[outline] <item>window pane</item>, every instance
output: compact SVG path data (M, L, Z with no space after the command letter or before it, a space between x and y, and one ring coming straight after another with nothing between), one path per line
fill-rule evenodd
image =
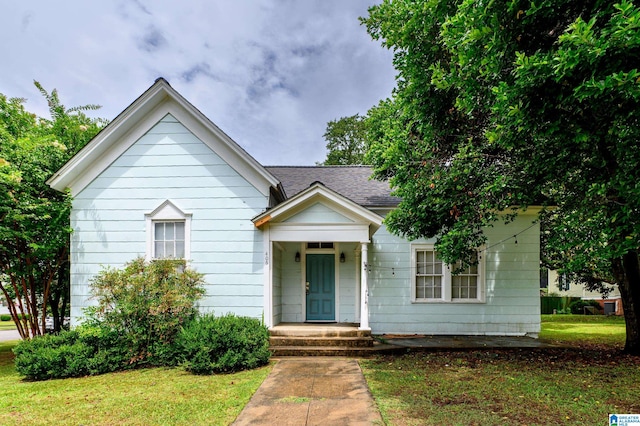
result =
M180 240L184 241L185 237L185 226L184 222L176 222L175 225L175 236L176 240Z
M416 280L416 298L424 298L426 297L425 290L425 277L417 277Z
M155 223L155 240L164 240L164 223Z
M477 287L473 286L469 287L469 298L477 298Z
M439 299L442 298L442 291L441 286L438 286L434 288L434 291L433 298Z
M442 273L442 262L438 259L437 258L435 265L434 272L437 274L441 275Z
M424 273L426 274L430 274L430 275L434 274L434 265L430 262L429 262L424 265Z
M165 240L169 241L170 240L174 240L174 228L175 224L173 223L165 223Z
M175 257L180 258L184 258L185 254L184 249L184 241L176 241L175 246Z
M156 241L155 244L155 248L154 257L157 258L161 258L165 257L164 244L164 243L160 241Z

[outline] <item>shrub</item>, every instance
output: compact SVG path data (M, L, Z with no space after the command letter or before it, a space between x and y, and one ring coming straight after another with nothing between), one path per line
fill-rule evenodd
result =
M198 317L186 325L178 335L178 342L180 346L183 359L183 364L186 370L195 374L207 374L236 371L255 368L266 364L270 356L269 348L268 331L258 320L246 317L241 317L230 314L219 317L209 314Z
M128 344L122 344L123 338L114 331L105 328L82 325L71 331L61 331L58 335L49 334L22 341L13 349L15 356L15 367L18 373L31 380L43 380L55 378L62 378L101 374L126 368L128 364Z
M0 321L10 321L12 319L10 314L0 314Z
M186 267L186 262L181 259L157 259L147 262L142 258L138 258L125 265L124 269L107 268L100 272L92 281L92 293L99 303L93 313L97 322L102 323L109 329L127 337L130 350L131 364L172 365L176 356L174 342L180 328L195 316L197 312L195 302L204 294L203 275Z
M584 307L589 306L596 307L599 312L601 309L600 305L597 301L593 300L584 300L580 299L571 303L569 306L572 314L584 314Z

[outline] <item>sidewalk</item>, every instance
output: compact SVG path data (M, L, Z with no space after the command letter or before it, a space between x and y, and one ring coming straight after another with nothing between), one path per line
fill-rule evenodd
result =
M7 341L16 340L20 340L21 338L18 331L16 330L0 330L0 342Z
M355 359L315 357L281 358L234 423L235 426L254 425L330 425L334 426L349 425L383 425L382 419L367 386L358 363Z

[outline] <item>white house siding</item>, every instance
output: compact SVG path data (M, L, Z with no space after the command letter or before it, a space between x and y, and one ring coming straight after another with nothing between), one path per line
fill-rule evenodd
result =
M352 223L353 221L322 203L318 202L311 206L283 221L283 222L296 223L316 223L320 224L325 223Z
M339 309L338 307L339 316L338 321L345 323L352 323L356 321L356 307L359 303L356 292L360 283L357 275L360 264L356 260L356 255L355 251L359 244L353 243L339 243L338 248L338 253L345 253L345 263L337 263L337 269L339 277L339 283L337 287L340 292L336 295L339 299Z
M104 265L119 267L135 257L145 255L147 238L146 233L145 214L151 212L168 199L184 212L192 214L191 229L191 266L205 275L206 295L200 302L201 309L219 314L230 312L260 318L263 313L263 252L262 233L255 228L250 219L265 209L268 203L267 197L262 194L172 116L167 115L74 198L71 221L74 232L72 236L72 321L76 321L82 314L82 309L91 303L89 281Z
M411 243L389 233L383 225L373 236L369 255L370 323L373 333L425 334L510 335L538 334L540 327L539 275L539 225L532 226L532 216L521 216L508 225L497 224L485 231L488 238L484 254L486 263L486 301L482 303L411 303ZM414 243L434 241L419 240Z
M285 249L282 258L282 265L281 269L282 279L282 286L280 302L282 311L281 322L305 322L302 300L303 300L302 283L302 266L303 262L295 262L295 256L296 252L301 253L301 259L303 255L302 243L280 243ZM274 299L274 305L277 300Z

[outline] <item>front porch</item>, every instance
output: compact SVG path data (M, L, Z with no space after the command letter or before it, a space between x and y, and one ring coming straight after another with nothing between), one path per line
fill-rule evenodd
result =
M264 320L266 325L272 329L283 323L329 323L346 324L361 331L370 331L368 301L368 254L371 237L382 224L382 218L369 210L354 203L316 182L308 189L253 219L255 226L263 231L264 254ZM340 337L346 331L342 328L334 337ZM315 329L314 334L320 333L320 329Z

